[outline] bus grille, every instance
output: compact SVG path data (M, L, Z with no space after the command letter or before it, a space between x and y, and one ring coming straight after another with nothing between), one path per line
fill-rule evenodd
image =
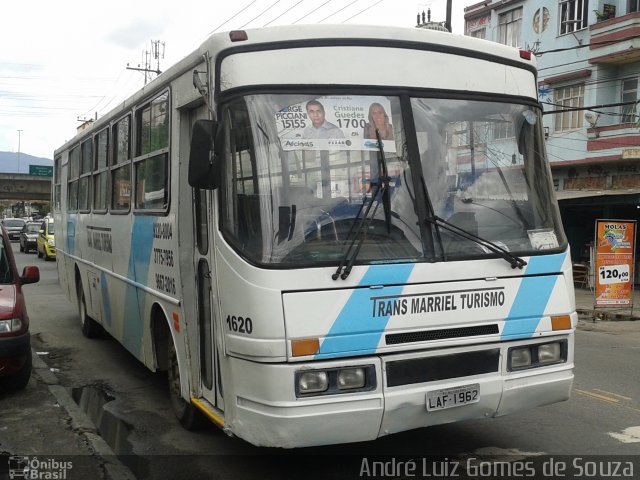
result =
M463 377L494 372L498 372L499 365L500 349L493 349L438 356L392 361L386 363L387 386L391 387Z
M406 333L389 334L385 336L386 344L390 345L415 342L446 339L495 334L499 333L499 329L496 323L491 325L484 325L471 327L467 327L410 332Z

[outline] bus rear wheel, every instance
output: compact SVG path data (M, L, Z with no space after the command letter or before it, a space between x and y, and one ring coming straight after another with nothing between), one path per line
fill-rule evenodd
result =
M100 336L102 332L102 327L93 319L87 314L85 295L81 286L79 289L78 301L79 309L79 315L81 324L81 328L83 335L87 338L96 338Z
M168 358L169 364L167 375L168 377L169 391L172 407L177 418L182 426L188 430L197 430L209 426L209 423L205 416L192 404L183 398L181 392L181 381L176 349L173 342L170 339L169 344Z

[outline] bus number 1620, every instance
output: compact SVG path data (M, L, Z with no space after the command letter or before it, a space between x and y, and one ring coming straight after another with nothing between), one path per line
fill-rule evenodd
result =
M253 329L252 321L248 316L247 318L241 317L231 316L227 316L226 322L230 330L234 332L242 333L251 334Z

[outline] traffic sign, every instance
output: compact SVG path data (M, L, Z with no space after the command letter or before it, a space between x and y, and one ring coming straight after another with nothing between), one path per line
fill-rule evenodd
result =
M33 165L29 165L29 175L34 176L49 177L53 177L53 166Z

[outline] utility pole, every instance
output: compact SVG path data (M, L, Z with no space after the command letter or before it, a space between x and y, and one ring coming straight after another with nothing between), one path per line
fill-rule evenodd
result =
M20 173L21 161L21 132L24 130L18 129L18 147L18 173Z
M162 73L160 69L160 58L164 59L165 42L158 40L151 40L151 52L147 50L143 51L142 56L143 54L142 64L140 64L136 67L131 67L127 63L126 69L144 72L145 86L150 78L150 74L154 73L158 75ZM150 59L153 58L156 62L156 70L152 69Z

